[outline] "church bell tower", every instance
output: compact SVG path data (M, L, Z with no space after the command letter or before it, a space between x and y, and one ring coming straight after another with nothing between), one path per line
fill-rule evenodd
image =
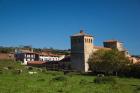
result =
M71 36L71 65L72 69L77 71L84 72L88 72L89 70L88 60L91 54L92 54L93 48L93 36L89 35L83 32L85 31L81 30L80 31L80 32Z

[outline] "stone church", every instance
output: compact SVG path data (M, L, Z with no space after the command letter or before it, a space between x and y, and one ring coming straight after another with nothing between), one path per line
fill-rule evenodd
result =
M112 40L104 41L104 47L95 46L93 43L94 41L94 37L91 35L84 33L81 29L80 32L71 36L71 65L72 69L77 71L84 72L88 72L89 70L88 60L91 54L96 51L100 49L111 50L112 48L116 48L121 51L125 53L127 53L126 49L124 49L123 44L120 42L116 40Z

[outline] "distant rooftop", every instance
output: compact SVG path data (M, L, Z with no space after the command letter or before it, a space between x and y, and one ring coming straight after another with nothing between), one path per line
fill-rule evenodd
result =
M94 37L91 35L86 33L82 30L80 30L80 32L76 34L72 35L72 37L79 36L85 36Z
M16 52L20 53L35 53L33 51L21 49Z
M117 40L105 40L107 41L103 41L106 42L120 42ZM120 43L122 43L121 41Z
M55 57L59 57L63 55L61 55L55 54L42 52L43 53L37 53L41 56L48 56Z
M41 65L46 63L42 61L41 61L30 61L26 63L29 65Z
M107 48L102 46L93 46L94 49L100 49L107 50L111 50L111 48Z

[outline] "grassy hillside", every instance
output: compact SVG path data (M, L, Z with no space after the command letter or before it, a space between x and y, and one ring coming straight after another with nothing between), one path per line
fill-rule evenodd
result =
M128 78L121 78L113 77L116 81L116 83L110 82L102 83L98 83L94 82L96 77L94 76L89 76L79 75L72 73L70 73L66 75L63 74L63 72L57 72L47 71L43 70L43 71L39 69L27 70L26 67L20 65L13 62L14 63L9 63L9 67L10 66L14 67L12 69L4 70L1 68L2 69L0 75L0 93L140 93L140 79ZM19 74L20 73L15 73L15 69L18 69L16 68L24 70L23 71L23 72ZM36 74L29 74L28 71L35 71L38 73ZM7 65L2 64L5 66ZM10 62L9 60L8 62Z

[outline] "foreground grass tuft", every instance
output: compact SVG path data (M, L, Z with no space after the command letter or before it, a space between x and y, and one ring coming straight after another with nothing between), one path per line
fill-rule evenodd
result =
M98 76L94 79L94 83L100 84L104 84L109 83L116 84L117 82L116 78L111 76L98 77Z
M67 77L65 76L58 76L52 79L54 81L66 81L67 79Z

